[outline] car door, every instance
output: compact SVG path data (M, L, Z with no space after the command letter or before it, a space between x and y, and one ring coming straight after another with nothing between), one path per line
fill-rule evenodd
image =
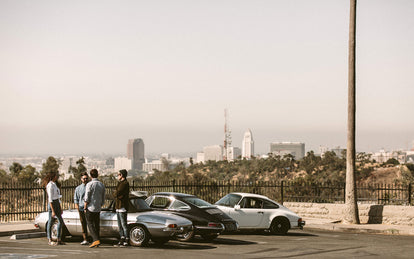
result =
M239 203L240 208L237 206L230 211L230 216L238 222L240 228L259 228L262 226L262 222L264 217L264 211L262 208L263 201L261 199L254 197L244 197Z
M111 211L101 211L100 214L100 235L105 236L114 236L118 235L118 229L117 216L115 212Z

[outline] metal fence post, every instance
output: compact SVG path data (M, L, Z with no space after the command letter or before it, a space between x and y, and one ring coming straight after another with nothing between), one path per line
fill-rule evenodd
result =
M343 201L345 204L346 200L346 182L344 182L343 185Z
M284 200L284 182L282 179L281 184L281 203L283 206Z
M47 193L45 188L42 188L43 192L43 211L47 211L48 210L46 205L47 203Z
M173 179L172 182L173 192L176 192L175 179Z
M408 185L408 203L411 207L411 201L412 189L412 185L410 182Z

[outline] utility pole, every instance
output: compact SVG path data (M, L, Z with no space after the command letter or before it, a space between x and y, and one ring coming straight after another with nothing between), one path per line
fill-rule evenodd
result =
M356 63L356 10L357 0L350 0L350 14L349 37L349 55L348 59L349 63L348 78L348 114L347 137L347 146L346 169L345 208L345 215L344 221L355 224L360 224L358 207L357 202L357 194L355 174L355 143L356 121L356 73L355 69Z
M224 111L225 122L224 129L224 135L223 156L223 160L228 160L228 155L230 151L231 143L232 145L231 136L231 131L229 130L228 121L228 111L226 108Z

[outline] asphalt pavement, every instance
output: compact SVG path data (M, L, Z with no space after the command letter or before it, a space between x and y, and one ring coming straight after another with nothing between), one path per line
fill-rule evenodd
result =
M326 219L314 218L303 218L306 222L304 229L323 230L327 231L340 232L363 233L393 235L414 235L414 226L402 225L369 224L347 224ZM33 237L42 237L46 234L35 227L32 221L20 221L18 222L14 222L0 223L0 236L9 236L13 239L23 239Z

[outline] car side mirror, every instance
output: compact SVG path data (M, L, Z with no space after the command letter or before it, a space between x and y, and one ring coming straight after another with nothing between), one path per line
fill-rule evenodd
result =
M241 205L235 205L234 208L237 212L238 209L239 211L241 207L239 206Z

